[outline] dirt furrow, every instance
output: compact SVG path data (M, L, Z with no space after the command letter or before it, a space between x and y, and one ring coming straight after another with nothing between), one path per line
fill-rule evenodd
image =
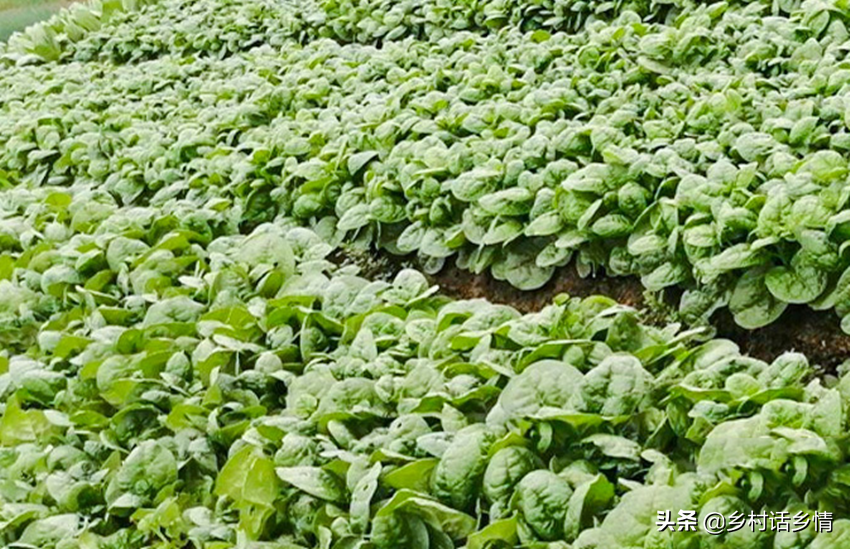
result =
M521 291L504 282L494 279L489 273L476 274L457 268L450 260L443 269L429 278L439 286L445 295L458 299L486 298L492 302L507 304L522 312L537 311L552 301L556 295L563 293L579 297L605 295L621 303L643 310L649 321L665 322L662 314L654 304L648 303L644 289L636 277L580 277L572 265L561 268L545 286L535 291ZM790 306L779 320L768 326L757 330L747 330L737 325L728 310L721 310L711 319L717 336L735 341L744 353L769 362L787 350L805 353L812 364L819 365L825 373L833 373L839 365L850 358L850 336L840 329L840 320L833 311L819 312L804 306ZM406 258L393 257L386 253L362 254L339 253L335 259L338 263L353 263L359 265L366 278L390 278L405 266L416 267L416 263ZM677 300L676 296L666 296L666 300L672 304Z

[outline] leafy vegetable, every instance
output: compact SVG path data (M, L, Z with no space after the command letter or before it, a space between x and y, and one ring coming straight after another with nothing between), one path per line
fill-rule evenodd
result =
M116 208L89 239L86 232L73 237L88 251L108 249L112 227L131 226L142 254L130 263L100 263L98 289L76 284L60 296L32 291L33 309L25 319L35 334L2 354L0 434L0 510L4 543L64 549L69 543L95 547L241 547L251 543L304 547L483 546L500 541L512 546L571 540L577 547L638 546L656 542L691 543L694 532L657 533L654 522L658 510L710 511L717 497L735 498L738 507L780 512L790 502L814 501L840 515L844 510L846 377L834 388L809 380L813 372L803 355L787 354L769 364L740 355L732 342L701 339L699 330L677 333L678 327L657 328L638 323L634 312L605 298L566 298L527 316L485 301L451 301L435 293L421 273L406 269L390 282L371 282L322 258L332 250L318 235L300 227L266 223L245 236L208 230L187 214L169 218L165 210L131 218L129 209ZM39 262L63 262L79 256L71 244L59 241L43 247L38 259L22 253L10 284L22 284ZM151 288L135 290L131 280L152 269L162 278ZM770 546L767 539L740 541L739 546ZM275 272L280 279L273 291L264 281ZM199 211L211 221L225 212Z
M12 38L0 53L4 66L0 133L2 178L10 184L77 186L70 199L71 218L50 225L52 235L95 227L114 207L162 205L177 199L231 213L219 222L243 231L282 217L316 228L335 245L345 237L351 246L376 246L398 254L417 253L425 270L436 270L453 260L462 268L491 274L524 290L538 289L571 260L582 274L638 275L653 292L673 285L688 290L681 304L684 319L702 323L718 307L730 306L739 324L751 329L773 322L790 302L835 309L844 318L842 274L850 268L845 250L848 233L845 153L850 147L843 94L845 13L816 2L607 2L511 1L455 2L450 10L437 1L323 0L224 2L214 0L126 1L79 6ZM56 296L82 277L64 264L40 270L40 290ZM145 252L126 235L105 254L111 268ZM12 247L22 245L13 223L3 230ZM136 278L136 285L154 285L158 276ZM273 274L264 282L272 289L279 279Z
M482 300L451 301L413 269L390 280L367 280L329 260L339 246L417 254L429 272L451 261L532 291L573 259L582 273L637 274L650 290L681 287L683 317L699 322L726 305L741 325L754 328L774 321L790 302L836 311L850 325L848 241L846 5L817 2L462 2L165 0L154 2L104 0L72 8L0 45L0 539L4 546L49 549L298 549L558 547L840 547L847 537L847 521L837 520L833 532L747 532L711 537L685 530L658 532L658 511L847 512L848 375L820 380L804 356L789 352L770 363L743 356L731 341L706 339L703 331L642 324L636 312L602 297L564 297L530 315Z

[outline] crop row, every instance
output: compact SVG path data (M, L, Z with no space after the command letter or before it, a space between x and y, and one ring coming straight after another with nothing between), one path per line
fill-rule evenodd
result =
M85 5L79 5L42 24L37 25L10 41L8 60L19 60L21 55L29 56L31 60L55 60L104 54L119 61L135 60L177 50L185 54L195 53L225 55L264 43L278 46L291 37L304 43L319 38L329 38L344 43L372 44L411 37L420 40L437 41L459 31L486 33L508 28L524 30L576 31L588 20L610 19L625 11L656 19L674 16L696 5L688 0L675 0L656 3L650 0L606 1L539 0L533 3L514 0L445 2L436 0L394 2L386 0L289 0L282 2L263 0L247 3L224 3L214 0L191 2L180 0L94 0ZM786 12L799 7L799 0L791 0L773 4L772 9Z
M753 328L773 322L789 303L807 303L849 317L847 166L843 153L850 148L846 32L841 13L808 5L786 17L764 18L758 3L742 7L714 4L697 7L668 25L641 22L629 11L611 21L590 23L576 33L521 32L511 27L486 35L459 32L433 43L408 39L386 42L381 48L319 39L303 44L270 35L249 23L270 21L262 9L251 19L250 2L215 11L216 2L191 4L165 3L149 6L135 23L142 36L154 28L164 52L146 61L117 65L109 61L75 61L9 68L5 73L0 116L0 165L12 185L24 181L64 185L77 179L98 181L120 203L144 205L177 197L230 200L244 226L288 216L303 224L333 224L363 243L374 243L395 253L417 252L428 270L437 270L451 257L469 271L485 271L524 289L538 288L573 258L584 276L603 268L611 275L639 274L648 289L684 287L681 310L689 322L707 318L716 308L729 305L740 325ZM247 40L232 56L188 55L180 44L197 44L196 34ZM92 33L75 46L103 49L102 39ZM174 28L167 33L150 22L159 17ZM183 25L170 20L186 13ZM115 39L135 36L122 30Z
M846 514L846 432L850 376L822 384L802 355L785 354L770 364L743 356L729 340L701 341L700 330L643 326L635 312L606 298L571 299L565 296L536 314L521 315L505 305L444 299L417 271L404 270L392 282L368 281L325 260L333 248L309 229L264 223L242 236L221 202L202 206L177 198L160 207L119 206L80 181L65 189L16 187L1 194L4 219L21 230L20 253L3 256L0 305L6 330L0 364L0 539L3 543L43 549L97 548L295 549L309 547L366 549L519 546L544 549L665 546L827 549L848 543L850 520L835 520L832 532L774 532L748 528L719 537L691 531L657 532L657 511L769 512Z
M691 0L617 0L613 1L535 0L489 0L448 2L441 0L288 0L284 2L261 0L249 3L224 3L214 0L191 2L184 0L92 0L85 5L79 5L11 40L7 60L19 60L21 54L42 60L55 60L106 54L114 60L135 60L169 52L227 55L264 43L279 46L289 38L305 43L321 37L344 43L378 44L407 38L435 42L462 31L486 34L511 29L524 31L579 32L587 23L612 20L627 12L643 20L667 23L687 18L702 3ZM754 2L716 2L714 11L722 12L732 5L750 14L789 16L820 27L828 27L832 14L840 14L847 7L841 1L783 0Z
M430 272L449 260L531 291L572 260L582 274L640 275L648 289L683 288L682 317L697 322L726 305L747 328L769 324L792 302L837 311L850 331L850 189L846 153L850 148L850 75L846 5L837 2L496 2L110 0L75 8L0 48L0 546L47 549L496 549L587 549L673 547L684 549L828 549L850 546L847 439L850 373L824 377L800 354L786 353L769 363L742 355L732 341L705 338L705 330L644 325L638 313L607 298L562 296L533 315L482 300L451 301L415 270L404 270L391 281L369 281L327 260L338 245L417 255ZM717 536L684 529L658 531L658 513L834 514L831 531L783 530L752 525Z

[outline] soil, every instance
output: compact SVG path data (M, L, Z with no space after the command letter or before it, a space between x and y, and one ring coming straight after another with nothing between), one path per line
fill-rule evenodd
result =
M545 286L535 291L520 291L506 282L496 280L489 273L477 275L458 268L448 260L447 265L439 272L430 276L432 282L440 286L443 294L458 299L485 298L495 303L507 304L524 313L538 311L551 302L556 295L563 293L578 297L605 295L621 303L644 311L646 321L659 324L664 324L664 313L648 302L644 289L637 277L613 277L601 276L581 278L572 264L561 268ZM850 358L850 336L841 330L839 318L831 311L816 311L802 305L789 306L781 318L769 326L754 330L747 330L737 325L728 310L721 310L711 319L716 331L716 337L729 339L737 343L744 354L770 362L786 351L802 352L824 373L834 373L839 365ZM417 265L409 260L380 253L368 256L340 254L333 259L340 263L356 263L365 277L389 279L402 268ZM666 303L677 303L677 295L665 296Z
M718 331L718 335L734 341L740 345L743 352L764 360L771 360L786 351L796 351L805 354L811 363L820 367L823 373L835 373L838 366L850 359L850 336L840 329L840 318L832 311L816 311L803 305L795 305L788 308L780 319L769 326L760 329L749 331L735 324L731 314L725 310L717 314L712 320Z
M538 290L530 291L518 290L506 282L497 280L488 274L477 275L450 265L431 277L435 283L441 286L443 293L457 299L486 298L491 301L510 305L524 313L538 311L551 302L554 297L563 293L572 296L584 297L597 294L609 297L622 304L641 309L646 306L643 288L638 280L634 278L602 276L583 278L571 267L561 268L547 284Z

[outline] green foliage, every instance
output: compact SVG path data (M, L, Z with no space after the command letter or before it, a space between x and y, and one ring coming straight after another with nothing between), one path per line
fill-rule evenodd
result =
M133 549L627 548L825 548L846 545L848 521L839 520L830 534L739 531L718 537L655 528L658 511L848 512L847 439L850 376L821 382L804 356L789 352L770 363L742 356L729 340L704 340L703 331L643 325L635 312L604 297L559 299L532 315L481 300L450 301L416 271L406 269L391 281L368 280L327 260L337 246L418 254L429 271L450 260L531 291L546 283L558 267L574 260L582 273L639 274L648 289L681 287L683 317L696 322L727 305L742 326L771 323L792 302L836 311L850 327L847 137L846 5L841 2L414 2L105 0L70 9L0 45L0 517L0 544L11 547Z
M435 293L421 273L405 269L391 282L370 282L325 260L332 248L310 229L264 223L245 236L220 231L224 210L180 210L176 202L162 209L113 208L91 234L67 229L62 239L41 241L29 252L15 254L9 284L32 289L16 306L37 333L28 349L4 351L0 365L0 510L3 542L11 546L134 548L355 547L359 548L537 546L570 542L573 547L644 547L670 543L678 547L774 547L773 534L756 539L702 538L694 532L656 532L657 511L691 509L706 513L733 500L735 509L845 512L847 376L834 387L822 386L802 355L786 354L770 364L739 355L735 345L725 340L701 341L700 330L643 326L633 311L605 298L571 299L564 296L537 313L527 315L480 300L453 302ZM20 192L17 199L55 224L71 215L51 188ZM40 288L44 272L62 265L89 266L89 279L62 285L60 293ZM824 545L846 534L839 523L834 532L805 538Z
M480 2L455 4L372 1L224 2L214 0L137 3L126 0L78 6L11 39L2 52L4 75L0 168L9 184L85 181L110 194L82 207L71 224L78 229L99 222L110 200L140 206L185 197L234 212L228 223L245 231L276 218L290 218L363 247L374 245L398 254L417 253L425 270L438 270L449 260L473 272L487 271L525 291L541 287L560 266L574 260L581 274L638 275L649 290L682 287L681 314L689 322L703 322L719 307L729 307L740 325L752 329L773 322L790 303L805 303L846 316L847 243L847 124L845 51L847 11L817 2L692 3L688 2ZM56 292L73 279L72 272L57 270L45 282Z

